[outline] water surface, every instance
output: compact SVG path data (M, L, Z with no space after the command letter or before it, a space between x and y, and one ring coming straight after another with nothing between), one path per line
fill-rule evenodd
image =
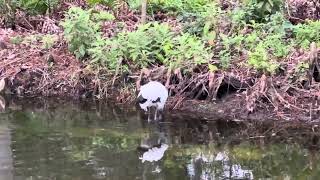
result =
M200 179L291 179L320 179L320 166L319 151L311 150L293 140L286 142L264 138L253 138L249 135L244 135L241 125L236 123L212 122L192 118L187 115L171 114L167 113L163 122L147 122L145 116L134 108L121 107L96 103L73 103L69 102L51 103L39 100L27 100L23 103L11 103L0 115L0 179L33 180L37 179L50 180L86 180L95 179L128 180L140 179L147 180L157 179L161 180Z

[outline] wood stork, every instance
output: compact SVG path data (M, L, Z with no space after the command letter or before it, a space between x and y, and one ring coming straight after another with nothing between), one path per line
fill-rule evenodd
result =
M151 107L155 107L156 108L154 118L154 120L157 120L157 112L163 110L167 99L168 97L168 91L166 87L164 85L159 82L155 81L150 81L150 82L142 86L138 95L137 100L140 106L143 110L147 112ZM148 120L150 120L150 111L148 114Z

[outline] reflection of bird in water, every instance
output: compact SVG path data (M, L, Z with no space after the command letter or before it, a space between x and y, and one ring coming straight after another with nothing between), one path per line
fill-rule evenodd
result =
M162 132L156 134L158 135L156 136L151 137L149 136L141 139L140 145L137 148L138 151L144 152L149 150L153 148L160 148L163 144L167 144L171 142L168 141L168 139L165 134Z
M168 149L169 146L166 144L161 144L161 146L159 147L154 147L143 153L144 154L140 157L138 158L142 160L142 164L145 161L153 162L154 161L159 161L164 156L164 152Z
M161 145L157 147L155 146L144 151L143 153L139 158L144 165L143 166L143 179L147 179L146 176L147 171L158 174L162 171L160 159L161 160L164 156L165 151L170 147L166 144L161 144ZM145 161L150 162L148 163L144 163Z
M146 151L154 147L159 147L163 144L171 144L171 138L168 131L166 124L158 123L159 122L155 122L153 123L148 123L148 128L149 132L142 138L141 139L140 145L136 148L140 151Z
M137 100L140 106L144 111L148 111L150 109L148 108L154 107L156 108L154 116L154 119L157 120L157 112L163 110L167 99L168 97L168 91L166 87L162 84L160 82L154 81L150 81L150 82L142 86L138 95ZM148 114L148 120L150 120L150 111Z

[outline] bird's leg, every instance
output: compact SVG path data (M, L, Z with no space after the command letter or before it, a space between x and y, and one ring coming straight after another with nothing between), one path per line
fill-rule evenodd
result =
M157 120L157 115L158 109L156 107L154 118L154 120Z
M162 118L162 111L160 111L159 114L159 120L163 119Z
M150 109L149 107L147 112L148 114L148 122L150 122L151 121L150 116L151 112L150 114Z
M150 117L150 113L148 113L148 122L150 122L151 121Z
M159 115L158 120L162 120L163 112L164 112L163 109L164 108L160 108L158 114L159 114L158 117Z

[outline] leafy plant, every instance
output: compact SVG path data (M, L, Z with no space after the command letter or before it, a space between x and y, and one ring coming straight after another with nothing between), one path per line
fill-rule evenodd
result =
M24 39L22 38L24 37L19 36L15 36L10 38L10 43L14 44L18 44L22 43Z
M163 57L163 51L162 47L172 38L173 34L170 30L169 26L164 24L152 23L147 23L149 24L139 26L137 30L135 31L123 34L123 33L119 36L121 40L123 45L127 48L126 55L127 59L133 60L136 64L136 65L140 67L144 67L151 63L163 63L165 57Z
M318 20L316 21L309 21L305 24L298 24L294 29L295 38L298 44L299 45L305 49L309 48L311 42L314 42L319 43L320 41L320 21Z
M93 42L92 46L88 51L92 59L91 62L93 64L97 64L101 65L109 70L115 71L117 67L119 61L123 56L123 52L126 50L121 48L124 46L121 46L120 41L116 39L106 39L100 38L102 39L98 39L94 42Z
M64 36L68 43L69 50L75 54L77 58L81 59L88 55L88 49L92 47L92 43L102 38L102 34L100 30L100 20L103 19L113 18L113 16L101 12L97 13L93 13L91 9L87 10L83 10L78 7L71 7L66 15L66 17L61 24L64 29Z
M174 12L178 14L182 14L187 12L192 13L199 13L205 11L206 7L212 1L208 0L191 0L193 1L187 0L149 0L148 3L148 11L151 12L155 12L159 11L166 12ZM141 0L129 0L128 2L129 6L133 9L137 9L140 8L141 4Z
M227 68L230 64L231 59L232 55L238 55L239 53L242 49L244 39L245 39L243 35L236 35L228 36L220 33L221 43L223 45L223 49L219 52L219 56L221 64L223 68Z
M89 54L93 59L92 63L99 63L104 65L111 70L115 70L119 62L127 62L124 64L132 66L130 68L139 68L146 67L152 64L163 64L169 67L174 68L183 66L188 68L198 64L208 63L211 58L211 54L200 39L187 33L174 37L174 33L171 31L169 26L165 24L153 23L149 23L144 25L140 25L136 31L130 32L120 32L117 36L110 39L103 39L97 40L89 50Z
M45 14L48 10L51 11L52 11L52 9L58 6L59 2L58 0L21 0L19 1L15 1L17 2L17 6L22 9L30 13L31 14Z
M206 6L203 6L203 10L196 13L184 13L178 16L177 19L183 26L183 32L185 32L196 35L200 37L202 36L206 39L209 40L213 40L215 37L215 31L217 24L218 14L219 16L221 11L220 9L216 3L213 2L206 4Z
M268 58L270 58L266 49L260 43L254 51L250 52L249 53L249 57L248 61L249 65L253 66L255 69L264 71L272 73L274 73L276 69L277 69L279 65L275 62L273 62Z
M117 9L123 5L128 3L127 2L123 0L85 0L87 1L89 6L94 6L98 4L100 4L108 7L114 12L112 13L116 13ZM141 0L137 0L139 1Z
M266 22L268 17L280 11L283 4L283 1L281 0L245 0L244 3L244 8L243 6L244 11L242 11L241 19L242 18L244 18L246 22L254 21L259 22ZM243 15L245 12L245 16Z
M31 35L24 37L22 44L24 44L32 47L35 48L37 47L37 43L41 40L41 36L38 34L33 34L35 35Z
M295 68L295 74L299 74L300 75L305 73L309 68L309 64L305 62L299 62Z
M173 39L173 43L169 48L165 50L165 53L167 57L167 59L164 64L166 64L173 68L181 67L193 67L194 65L198 65L206 63L210 62L208 61L213 57L212 53L209 53L209 49L205 47L204 43L199 39L193 35L187 33L181 34L183 35L178 36Z
M97 63L101 63L105 65L110 69L115 69L117 63L119 59L127 61L132 61L136 67L145 67L152 63L156 63L160 64L165 61L164 50L166 46L170 40L173 36L168 25L155 23L150 23L143 25L139 26L137 30L132 32L121 32L115 37L111 39L105 39L96 41L93 45L93 48L89 49L89 51L94 60L93 62Z
M44 35L41 40L44 49L48 49L52 48L55 43L55 41L56 43L58 39L56 35L52 35L49 34L45 35Z
M214 72L218 70L218 67L217 66L212 64L208 64L209 73L210 72Z
M92 13L92 17L91 17L93 21L97 22L104 21L114 20L116 18L113 15L105 11L101 11L97 12L94 12Z
M230 18L232 22L233 23L239 25L244 25L246 24L248 20L247 17L250 17L248 13L250 13L250 10L249 12L247 11L243 8L240 8L238 7L236 8L232 11L229 13Z
M265 47L271 50L271 52L275 57L282 58L287 56L290 50L290 44L288 45L286 45L282 38L282 36L278 34L274 34L274 35L267 36L265 40L263 41L262 42L264 46Z
M113 4L117 1L115 0L87 0L87 1L89 5L102 4L109 6L115 5Z
M147 63L150 62L150 63L155 60L153 59L148 59L151 55L151 44L152 40L147 34L144 30L144 27L140 26L137 31L135 31L125 34L120 34L121 37L122 35L122 41L127 48L128 50L126 53L126 57L134 62L135 62L138 67L143 67L147 66Z

